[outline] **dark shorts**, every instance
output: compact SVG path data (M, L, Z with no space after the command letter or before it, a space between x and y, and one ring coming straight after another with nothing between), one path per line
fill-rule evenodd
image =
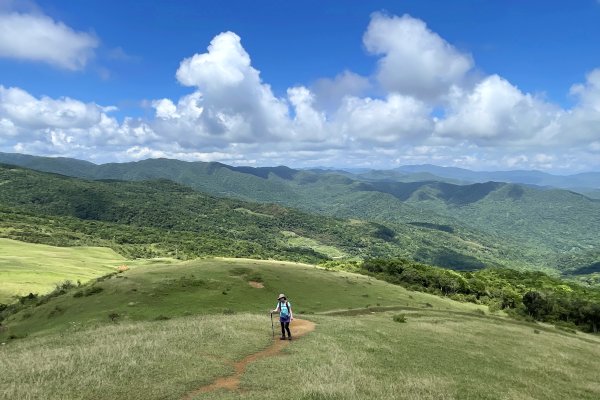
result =
M279 318L281 323L289 323L291 319L290 316L284 317L280 316L280 318Z

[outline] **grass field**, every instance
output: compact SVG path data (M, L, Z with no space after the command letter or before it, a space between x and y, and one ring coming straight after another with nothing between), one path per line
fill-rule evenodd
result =
M232 392L223 390L196 395L195 399L280 399L284 389L287 399L595 399L600 396L597 372L600 367L600 342L592 343L576 336L544 331L536 335L533 328L477 316L454 315L451 311L425 311L416 313L406 312L407 323L394 322L390 313L346 317L310 316L318 325L315 331L288 346L283 353L250 364L241 379L240 391ZM233 371L232 362L268 346L271 341L270 322L265 315L236 314L225 316L184 317L167 321L122 323L17 341L0 348L0 399L180 399L187 393Z
M497 315L482 315L483 308L409 290L364 276L326 270L307 265L269 261L212 259L181 263L149 263L81 289L75 288L38 306L34 302L4 322L7 328L0 335L0 375L0 399L180 399L220 377L234 373L234 362L271 346L271 323L267 310L275 306L274 298L281 290L289 296L298 314L316 323L317 329L268 357L248 364L237 391L220 390L194 395L194 399L280 399L283 395L289 399L600 399L597 372L600 368L600 337L579 333L575 334L540 325L516 321ZM251 287L250 281L262 282L264 289ZM25 338L5 341L10 334ZM395 306L395 311L374 312Z
M109 314L117 314L120 321L139 321L195 315L220 314L231 311L258 313L266 313L276 305L276 295L281 292L286 293L294 304L297 298L296 311L309 314L331 310L344 310L369 306L401 306L449 308L474 311L478 306L466 303L459 303L428 294L414 292L365 276L343 272L329 271L313 266L293 263L230 259L208 259L177 263L147 263L93 285L95 293L91 294L84 289L75 289L44 304L38 305L33 300L28 308L6 320L7 329L0 333L0 337L34 335L46 331L60 331L68 328L73 322L85 326L107 323ZM265 286L261 289L252 288L249 281L259 281ZM84 294L78 297L73 297L78 291Z
M33 293L43 294L52 290L56 284L65 280L86 282L93 278L109 273L125 261L122 257L110 249L94 247L57 247L37 244L33 244L7 239L0 238L0 303L7 303L13 301L12 296Z

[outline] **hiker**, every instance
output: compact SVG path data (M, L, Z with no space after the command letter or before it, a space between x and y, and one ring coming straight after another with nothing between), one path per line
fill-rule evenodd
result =
M280 340L286 340L286 330L288 335L287 339L292 341L292 337L289 326L291 321L293 320L293 316L291 304L283 293L278 296L278 303L275 309L270 312L273 313L279 312L279 316L280 320L282 336L281 336Z

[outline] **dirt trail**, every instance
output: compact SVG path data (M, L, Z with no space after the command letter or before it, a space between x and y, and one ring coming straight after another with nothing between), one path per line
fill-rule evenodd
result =
M264 350L252 354L233 364L235 371L233 375L218 378L212 383L194 390L185 395L181 400L190 400L200 394L214 391L219 389L234 390L239 390L240 380L248 364L263 358L275 356L281 352L283 348L294 341L280 340L277 334L272 344ZM315 324L310 321L295 318L290 327L294 338L295 339L315 330Z

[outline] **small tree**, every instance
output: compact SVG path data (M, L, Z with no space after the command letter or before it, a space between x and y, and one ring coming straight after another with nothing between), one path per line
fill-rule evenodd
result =
M535 291L530 291L524 295L522 300L525 307L530 316L536 319L538 319L546 313L548 304L546 298L542 293Z

